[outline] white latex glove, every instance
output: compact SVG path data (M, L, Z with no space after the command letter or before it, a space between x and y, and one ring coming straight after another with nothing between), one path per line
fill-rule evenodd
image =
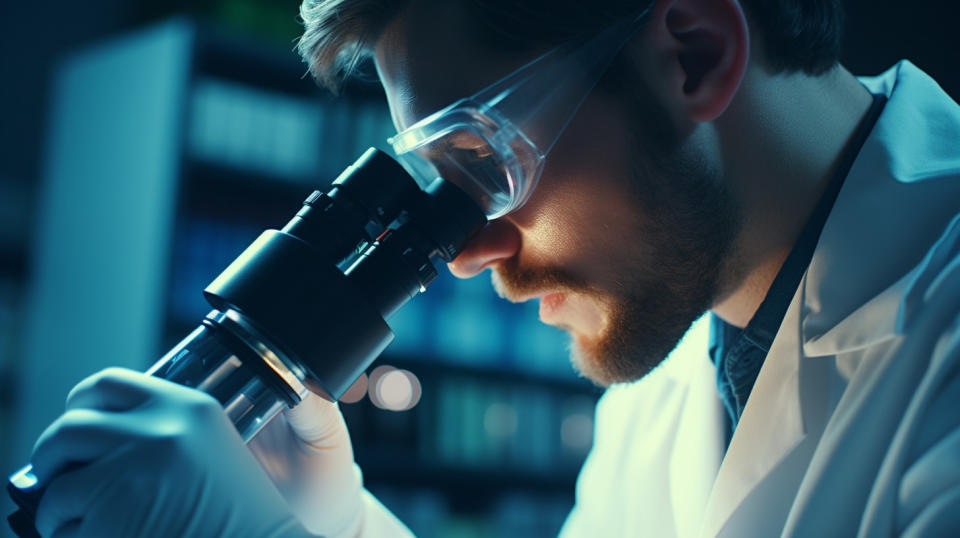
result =
M302 536L306 534L266 474L256 462L215 399L198 391L130 370L108 369L81 382L69 393L66 412L43 433L36 445L31 460L41 485L47 487L38 507L36 525L42 536L150 537L223 536L275 537Z
M248 445L306 528L312 533L329 537L354 537L361 532L365 513L360 470L355 464L349 435L342 415L336 403L329 402L311 392L301 403L279 415L265 427Z

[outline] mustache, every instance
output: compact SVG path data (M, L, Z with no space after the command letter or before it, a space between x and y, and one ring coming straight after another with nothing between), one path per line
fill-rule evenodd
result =
M521 267L516 258L512 258L493 267L491 278L496 293L502 298L516 303L523 298L549 291L587 291L592 288L582 279L562 269L549 267Z

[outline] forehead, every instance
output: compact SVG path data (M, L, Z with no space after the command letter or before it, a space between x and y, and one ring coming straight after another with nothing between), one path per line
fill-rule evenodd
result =
M376 43L375 60L378 74L386 92L394 122L399 130L459 99L473 94L526 63L537 55L538 51L523 53L497 51L482 43L480 32L485 31L473 21L461 2L453 0L413 0L402 12L389 23Z

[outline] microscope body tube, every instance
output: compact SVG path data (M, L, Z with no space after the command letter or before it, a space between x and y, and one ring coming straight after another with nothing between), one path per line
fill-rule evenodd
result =
M294 405L306 395L307 390L302 381L302 375L291 361L276 352L237 312L212 311L200 326L150 368L146 373L206 392L218 401L244 441L248 442L277 414L288 406Z

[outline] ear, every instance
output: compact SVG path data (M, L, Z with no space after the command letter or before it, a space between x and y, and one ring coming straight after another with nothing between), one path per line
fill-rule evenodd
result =
M665 79L671 99L692 122L709 122L721 115L731 102L744 76L749 55L749 33L744 14L737 0L659 0L655 5L651 23L655 25L651 37L661 57L658 65L667 71Z

